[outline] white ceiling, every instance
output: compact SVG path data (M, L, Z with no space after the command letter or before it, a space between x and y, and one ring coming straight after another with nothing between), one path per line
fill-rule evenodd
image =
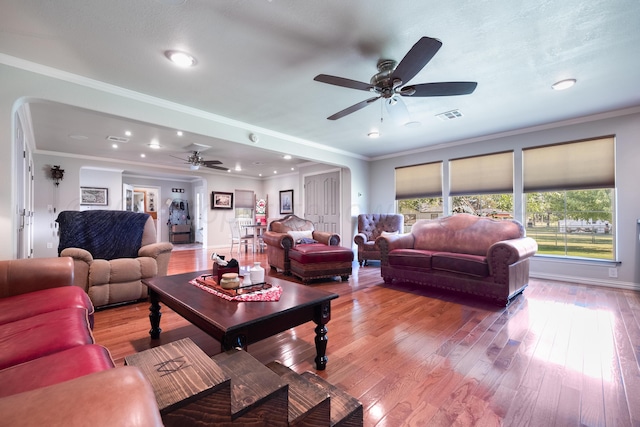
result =
M84 1L0 0L0 53L38 63L277 132L371 158L623 108L640 105L640 3L636 0L596 0L482 1L336 0L314 1L288 0L138 0ZM189 135L177 138L173 129L163 129L70 107L37 104L32 110L38 150L81 153L84 146L95 156L132 159L157 133L164 151L150 154L155 162L177 162L171 155L187 157L184 147L194 142L216 147L203 153L205 159L219 159L232 169L239 160L244 166L259 160L269 163L264 172L309 160L300 158L283 164L280 153L258 153L255 148ZM334 122L325 118L372 95L366 92L319 83L312 79L321 72L368 83L380 58L400 60L423 35L440 39L444 46L410 83L449 81L476 81L479 85L472 95L430 98L404 98L412 120L421 122L421 126L409 128L392 122L380 101ZM89 144L94 139L103 145L105 137L126 127L135 127L134 138L118 151ZM176 68L162 55L167 48L188 51L197 58L197 66L188 70ZM574 77L578 84L567 91L551 91L552 82ZM447 122L434 115L458 108L464 116ZM365 136L373 127L381 131L381 138L373 141ZM81 133L89 138L84 144L68 136Z

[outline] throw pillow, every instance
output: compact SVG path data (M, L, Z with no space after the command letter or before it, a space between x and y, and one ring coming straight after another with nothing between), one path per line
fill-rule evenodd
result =
M313 231L309 230L304 230L306 231L290 231L286 232L291 236L295 243L300 243L301 240L305 238L310 239L314 238L313 237Z

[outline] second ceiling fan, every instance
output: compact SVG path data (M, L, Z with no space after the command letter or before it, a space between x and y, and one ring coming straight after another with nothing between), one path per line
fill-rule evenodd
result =
M427 83L412 85L406 85L435 55L443 44L439 40L425 36L420 39L409 51L399 63L393 60L382 59L377 63L378 73L371 78L370 83L362 82L345 78L323 74L317 76L313 79L320 82L348 88L373 92L376 96L360 102L328 117L329 120L336 120L361 109L381 98L385 98L388 108L398 103L405 107L398 96L421 97L464 95L472 93L477 86L477 82L449 82Z

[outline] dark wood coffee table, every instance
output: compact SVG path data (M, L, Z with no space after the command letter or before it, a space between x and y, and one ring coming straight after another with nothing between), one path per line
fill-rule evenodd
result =
M229 301L209 293L189 283L192 279L211 271L202 271L142 280L148 286L151 303L150 309L151 339L158 339L161 331L160 324L160 303L164 304L220 342L223 352L238 347L246 349L248 345L309 321L315 321L316 368L324 371L328 359L326 355L327 337L326 324L330 321L331 309L331 300L338 298L337 294L290 282L269 277L268 283L281 285L283 292L278 302L243 302Z

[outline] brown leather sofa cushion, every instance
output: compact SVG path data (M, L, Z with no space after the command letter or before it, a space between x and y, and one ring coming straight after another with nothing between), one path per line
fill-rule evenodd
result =
M505 220L497 221L470 215L459 214L448 217L440 218L435 221L419 221L414 224L411 231L415 238L414 248L434 251L471 254L478 255L486 255L491 245L500 241L525 237L524 229L518 222Z
M474 255L443 252L433 253L431 260L431 267L435 270L442 270L457 273L470 275L478 277L485 277L489 276L489 267L485 256Z
M419 268L427 270L431 269L431 263L432 251L409 249L397 249L390 252L389 257L389 265L396 267L402 267Z

